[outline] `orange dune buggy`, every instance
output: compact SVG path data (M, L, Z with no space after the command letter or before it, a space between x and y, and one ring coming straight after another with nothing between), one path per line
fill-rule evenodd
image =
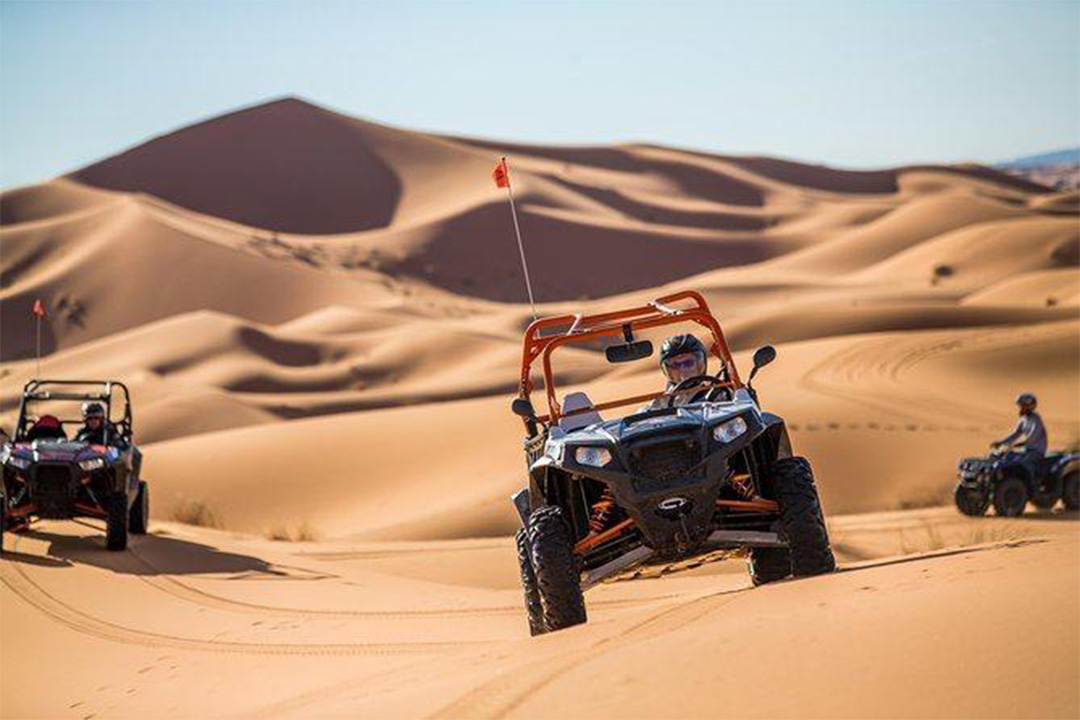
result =
M643 306L597 315L568 315L537 320L526 329L519 393L512 410L524 420L529 486L512 496L524 526L517 534L517 546L530 630L535 635L586 622L585 589L640 564L671 561L724 548L748 548L750 573L754 584L833 571L835 565L810 464L794 454L783 419L760 409L754 389L742 381L718 323L701 294L689 291L662 297ZM639 336L647 330L680 324L705 333L710 356L720 362L717 374L691 377L667 391L594 403L583 391L557 397L552 361L554 351L567 345L594 349L601 343L608 363L641 361L653 355L652 342ZM540 362L549 412L539 415L531 402L533 364ZM777 355L770 345L756 351L750 379ZM661 401L622 417L606 419L600 413L657 400ZM690 398L683 405L672 402L673 397Z

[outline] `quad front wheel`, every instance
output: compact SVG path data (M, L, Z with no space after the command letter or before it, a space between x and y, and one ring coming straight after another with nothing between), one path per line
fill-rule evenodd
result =
M556 506L546 506L535 510L529 518L528 533L529 551L541 601L544 626L548 631L556 631L587 622L584 597L581 586L578 560L573 553L573 540L569 525L564 518L561 509Z
M981 488L965 486L961 483L956 486L954 496L955 504L962 514L973 517L984 516L990 504L989 494Z

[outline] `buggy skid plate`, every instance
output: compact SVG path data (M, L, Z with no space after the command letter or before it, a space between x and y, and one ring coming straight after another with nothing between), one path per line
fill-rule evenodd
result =
M703 551L717 549L747 547L787 547L789 543L775 532L728 530L718 530L709 535L704 544Z
M775 532L718 530L712 533L698 550L697 554L719 549L750 547L787 547L788 543ZM583 590L593 587L608 578L649 560L656 553L651 549L642 545L616 558L601 566L582 573L581 579Z

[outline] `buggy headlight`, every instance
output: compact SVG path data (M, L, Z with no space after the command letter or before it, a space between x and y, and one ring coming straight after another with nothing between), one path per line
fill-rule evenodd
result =
M9 449L5 448L0 456L4 464L19 470L26 470L32 462L28 459L18 457L12 454Z
M612 458L611 452L605 448L597 447L580 447L575 450L575 459L577 463L595 467L602 467L611 462Z
M80 461L79 465L82 470L89 472L104 467L104 459L99 457L100 458L93 458L88 460Z
M740 416L723 423L715 427L713 431L713 437L716 441L727 443L734 440L747 431L747 422Z

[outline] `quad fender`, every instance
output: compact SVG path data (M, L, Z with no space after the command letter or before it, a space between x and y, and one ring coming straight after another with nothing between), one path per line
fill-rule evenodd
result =
M762 412L761 416L765 427L758 441L764 443L764 447L770 448L770 460L775 461L781 459L793 457L791 441L783 418L772 413Z
M1034 492L1035 488L1035 479L1028 467L1018 462L1008 462L1000 465L997 469L995 475L995 481L1003 480L1010 477L1014 477L1020 479L1028 488L1028 492Z
M1061 459L1052 470L1060 479L1072 472L1080 471L1080 454L1071 454Z

